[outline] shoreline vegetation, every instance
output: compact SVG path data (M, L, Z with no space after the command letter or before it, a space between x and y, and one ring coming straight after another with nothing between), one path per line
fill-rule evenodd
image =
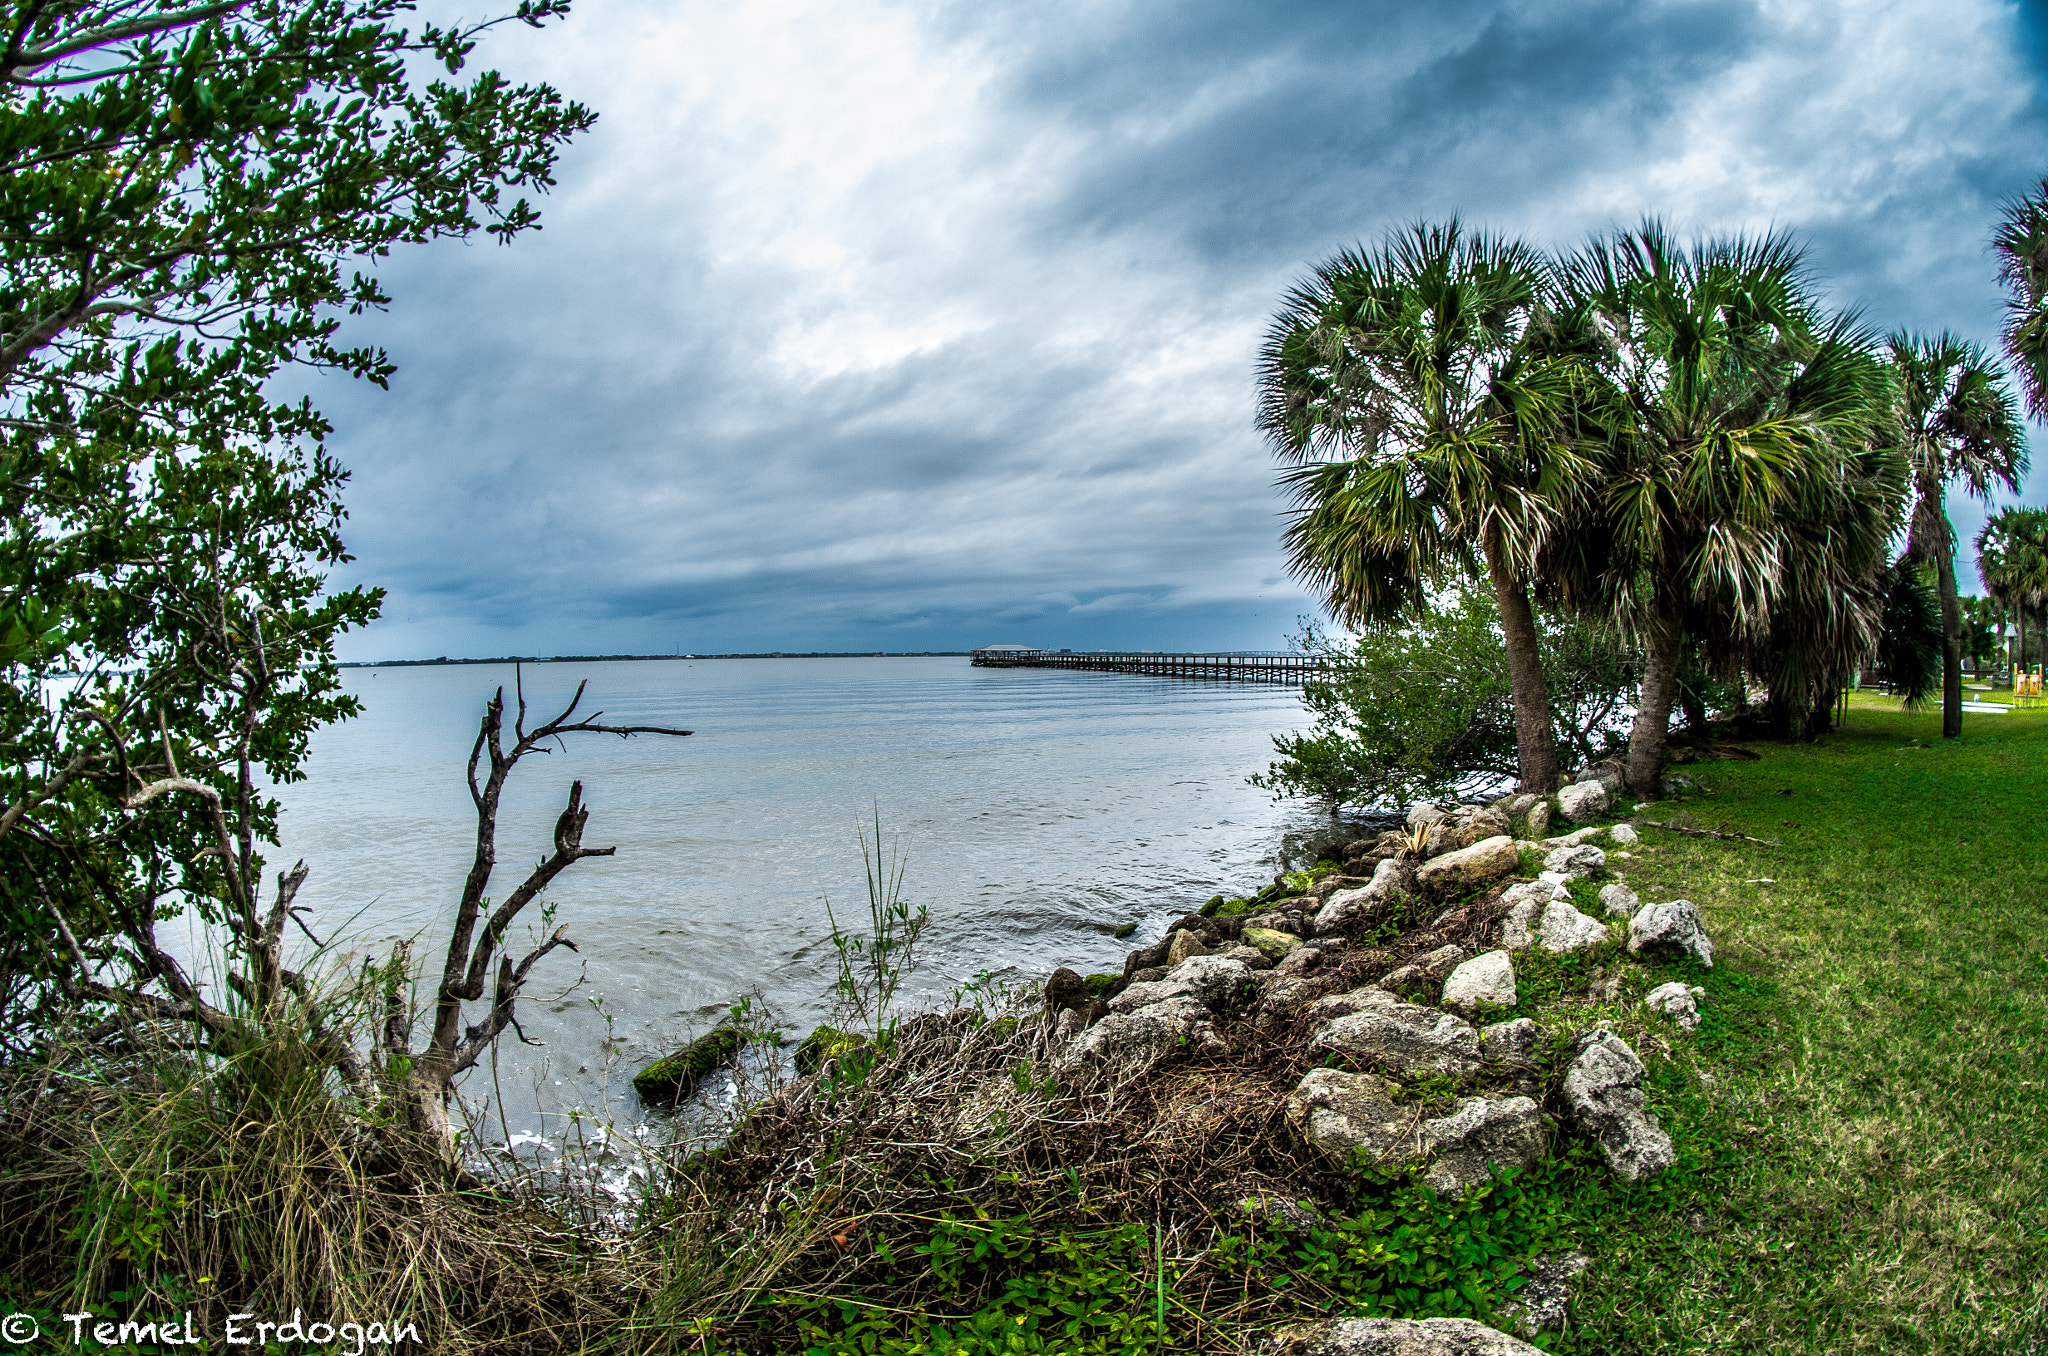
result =
M1117 975L1058 975L1045 989L964 993L950 1010L870 1018L811 1044L805 1072L742 1067L735 1118L716 1147L647 1156L643 1189L624 1218L567 1179L423 1181L377 1151L378 1132L305 1062L304 1032L245 1055L278 1071L259 1106L209 1059L140 1041L95 1066L52 1058L35 1089L9 1088L0 1210L19 1222L0 1255L7 1300L51 1331L79 1308L138 1321L185 1311L217 1342L228 1312L398 1315L435 1351L852 1353L1378 1351L1422 1318L1456 1351L1671 1352L2017 1352L2048 1339L2048 1174L2032 1127L2048 1059L2048 963L2036 907L2048 883L2048 835L2033 807L2048 713L2018 711L1941 742L1938 719L1859 693L1827 741L1747 745L1757 757L1690 767L1651 805L1567 787L1550 839L1449 845L1515 807L1411 816L1415 829L1345 841L1339 862L1284 878L1259 898L1196 903ZM1712 950L1630 945L1634 919L1677 898L1695 903ZM1448 868L1484 844L1491 880ZM1621 1076L1588 1084L1612 1041ZM1486 972L1507 950L1514 991ZM853 974L869 996L888 965ZM1350 1314L1364 1326L1302 1329Z

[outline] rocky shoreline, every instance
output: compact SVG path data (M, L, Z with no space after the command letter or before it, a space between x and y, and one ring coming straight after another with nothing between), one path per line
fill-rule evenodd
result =
M997 1018L971 1007L912 1019L881 1048L841 1031L814 1032L800 1076L740 1122L727 1155L735 1189L773 1180L777 1158L801 1163L858 1083L875 1140L890 1151L939 1147L985 1164L1062 1155L1075 1168L1161 1183L1163 1210L1178 1186L1189 1208L1300 1236L1329 1225L1324 1202L1341 1201L1360 1171L1411 1172L1443 1197L1459 1197L1586 1142L1614 1176L1630 1183L1668 1170L1678 1152L1649 1104L1640 1042L1678 1040L1698 1024L1701 989L1678 981L1653 984L1648 965L1712 966L1712 949L1698 910L1687 900L1641 901L1624 872L1640 838L1629 824L1607 822L1619 770L1602 766L1548 799L1516 795L1485 805L1412 807L1404 828L1343 844L1313 870L1284 875L1255 900L1213 899L1128 955L1120 975L1055 971L1036 1002ZM1528 1260L1529 1283L1502 1309L1522 1338L1467 1320L1339 1319L1244 1330L1241 1350L1311 1356L1417 1353L1503 1356L1537 1350L1522 1340L1565 1322L1573 1280L1587 1259L1566 1254ZM883 1209L900 1168L872 1172L873 1209ZM1530 976L1541 976L1542 1001L1523 1001ZM1566 834L1544 833L1559 818L1579 825ZM902 1101L889 1088L926 1089Z

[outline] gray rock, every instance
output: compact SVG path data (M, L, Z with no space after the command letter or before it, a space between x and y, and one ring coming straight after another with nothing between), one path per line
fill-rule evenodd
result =
M1606 853L1600 848L1589 843L1559 847L1549 853L1543 862L1545 876L1556 874L1576 878L1583 877L1603 868L1606 863Z
M1539 941L1544 950L1560 953L1598 944L1609 939L1606 925L1582 913L1569 903L1561 899L1545 904L1541 919Z
M1543 1127L1537 1104L1525 1097L1461 1099L1447 1117L1422 1119L1414 1105L1395 1101L1395 1087L1371 1075L1332 1069L1315 1069L1305 1076L1285 1105L1288 1118L1316 1150L1345 1166L1400 1164L1418 1158L1426 1160L1424 1180L1441 1193L1459 1193L1488 1180L1491 1165L1527 1167L1540 1160L1543 1152Z
M1170 971L1191 957L1210 954L1210 949L1194 932L1183 929L1174 932L1169 939L1169 945L1164 964Z
M1245 1350L1253 1356L1540 1356L1539 1349L1469 1318L1398 1319L1353 1318L1320 1320L1280 1327L1247 1340Z
M1518 864L1519 858L1512 839L1504 835L1496 835L1427 861L1416 873L1417 884L1423 890L1440 895L1455 894L1476 885L1481 885L1513 871Z
M1257 1011L1264 1017L1277 1017L1289 1014L1315 994L1318 986L1315 981L1296 975L1281 976L1276 974L1264 977L1269 983L1257 1005Z
M1113 1012L1075 1038L1054 1063L1063 1073L1086 1069L1120 1080L1138 1077L1167 1056L1183 1049L1196 1053L1216 1053L1224 1049L1210 1022L1210 1011L1193 998L1185 995L1147 1005L1134 1011Z
M1649 1109L1641 1084L1647 1071L1631 1047L1604 1027L1584 1035L1563 1082L1563 1096L1576 1126L1594 1141L1616 1174L1631 1182L1661 1171L1676 1162L1671 1141Z
M1501 1317L1513 1320L1519 1333L1532 1339L1544 1331L1560 1331L1566 1326L1574 1281L1590 1264L1591 1258L1582 1253L1570 1252L1533 1259L1525 1269L1527 1279L1511 1301L1500 1308Z
M1625 765L1620 758L1608 758L1579 769L1569 774L1569 780L1574 783L1592 781L1597 781L1612 795L1618 796L1625 787Z
M1056 1036L1062 1041L1069 1040L1088 1029L1088 1018L1081 1010L1070 1008L1058 1011L1054 1027Z
M1317 968L1322 963L1323 953L1319 948L1307 945L1302 945L1290 950L1274 968L1278 973L1290 975L1305 974Z
M1639 896L1625 885L1617 882L1606 885L1600 890L1599 897L1608 917L1631 917L1640 904Z
M1510 951L1522 950L1536 943L1538 920L1545 905L1525 898L1511 906L1502 920L1500 930L1500 946Z
M1699 911L1691 901L1684 899L1640 906L1631 917L1627 947L1629 953L1672 957L1691 956L1710 968L1712 964L1712 946Z
M1271 961L1277 962L1301 944L1301 936L1267 927L1245 927L1241 937L1243 944L1255 948Z
M1543 840L1542 846L1547 850L1561 848L1576 847L1606 832L1604 827L1595 825L1581 828L1563 835L1549 837Z
M1364 1011L1384 1011L1402 1005L1399 997L1383 987L1372 985L1317 999L1309 1008L1309 1014L1322 1022Z
M1640 841L1640 834L1634 827L1628 824L1616 824L1609 829L1610 840L1618 845L1632 845Z
M1518 882L1506 888L1501 895L1502 904L1512 907L1524 902L1532 902L1540 906L1563 894L1563 888L1549 881L1538 879Z
M1672 774L1663 777L1660 782L1660 794L1667 798L1679 798L1685 795L1699 792L1700 788L1699 783L1691 777L1683 774Z
M1542 1117L1536 1102L1527 1097L1492 1098L1475 1096L1458 1100L1449 1116L1422 1122L1417 1130L1423 1151L1431 1159L1423 1179L1441 1194L1458 1194L1489 1181L1492 1168L1530 1167L1541 1161L1545 1149Z
M1529 838L1540 839L1548 832L1551 819L1551 809L1548 801L1540 801L1526 812L1527 816L1525 830Z
M1493 1024L1480 1029L1482 1051L1487 1058L1497 1060L1531 1058L1540 1038L1540 1032L1535 1022L1527 1017Z
M1210 1010L1221 1010L1228 1007L1251 987L1251 971L1243 963L1220 956L1200 955L1191 958L1171 970L1159 981L1133 984L1110 1001L1111 1013L1129 1013L1145 1007L1186 997Z
M1585 781L1563 787L1558 794L1559 809L1566 818L1575 822L1583 822L1604 813L1613 801L1608 790L1600 781Z
M1437 823L1450 817L1450 812L1446 809L1427 802L1418 802L1410 807L1406 816L1406 826L1412 832L1416 828Z
M1522 793L1512 797L1503 805L1496 803L1500 808L1504 808L1511 818L1519 818L1527 814L1536 804L1541 803L1542 798L1532 793Z
M1412 891L1415 883L1415 872L1412 865L1399 859L1385 858L1376 865L1371 881L1363 887L1333 893L1314 917L1313 926L1319 935L1346 931L1369 919L1379 908L1396 898Z
M1477 1032L1464 1021L1440 1010L1397 1002L1329 1020L1314 1035L1318 1045L1376 1059L1396 1071L1409 1076L1459 1075L1477 1070L1480 1055Z
M1238 961L1254 971L1272 970L1274 963L1254 946L1239 945L1218 954L1223 958Z
M1482 954L1457 966L1445 981L1441 998L1446 1007L1469 1011L1483 1003L1512 1008L1517 1002L1516 979L1511 959L1507 951L1497 950Z
M1286 1116L1314 1149L1343 1164L1402 1162L1419 1151L1416 1130L1419 1119L1413 1106L1402 1106L1394 1100L1395 1087L1374 1075L1320 1067L1307 1073L1285 1104Z
M1705 989L1673 981L1657 987L1644 996L1645 1005L1670 1017L1686 1030L1696 1030L1701 1020L1698 1010L1698 1002L1705 994Z

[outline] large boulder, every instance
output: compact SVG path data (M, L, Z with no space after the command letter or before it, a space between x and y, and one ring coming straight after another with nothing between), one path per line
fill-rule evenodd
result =
M1538 1348L1469 1318L1398 1319L1376 1318L1322 1319L1273 1329L1246 1342L1245 1349L1254 1356L1541 1356Z
M1607 854L1600 848L1589 843L1556 847L1546 855L1543 865L1545 875L1560 875L1570 878L1581 878L1605 867Z
M1461 1193L1490 1180L1493 1168L1532 1167L1543 1159L1545 1147L1544 1127L1538 1104L1526 1096L1495 1098L1476 1096L1460 1099L1448 1116L1423 1121L1417 1128L1423 1150L1430 1160L1423 1179L1441 1194Z
M1609 939L1605 924L1582 913L1564 899L1556 899L1544 906L1541 918L1539 940L1544 950L1561 953L1599 944Z
M1711 968L1712 962L1712 944L1705 931L1703 919L1698 909L1690 900L1681 900L1643 905L1635 911L1630 920L1627 948L1630 953L1674 958L1689 956Z
M1513 839L1502 833L1427 861L1416 873L1417 883L1424 891L1439 895L1452 895L1489 882L1513 871L1518 864L1519 858Z
M1513 1007L1517 1001L1516 980L1511 958L1503 949L1482 954L1457 966L1443 984L1442 1001L1446 1007L1470 1011L1483 1003L1502 1007Z
M1182 995L1130 1011L1114 1012L1076 1036L1061 1054L1055 1066L1063 1072L1090 1068L1120 1080L1138 1077L1171 1053L1184 1049L1197 1053L1220 1053L1224 1047L1210 1023L1211 1012L1193 997Z
M1582 823L1606 812L1612 803L1612 798L1606 786L1598 781L1584 781L1563 787L1558 794L1558 805L1561 813L1572 822Z
M1564 1100L1578 1129L1597 1144L1614 1173L1632 1182L1661 1171L1675 1163L1675 1152L1668 1136L1650 1110L1641 1086L1647 1071L1631 1047L1604 1027L1582 1037L1563 1081Z
M1385 858L1378 862L1368 885L1331 894L1314 917L1313 926L1318 935L1346 932L1355 929L1391 902L1411 892L1415 884L1415 869L1410 863L1394 858Z
M1541 1160L1544 1148L1542 1119L1536 1103L1525 1097L1461 1099L1447 1116L1422 1119L1413 1103L1397 1103L1393 1086L1371 1075L1332 1069L1316 1069L1307 1074L1286 1103L1287 1116L1313 1147L1344 1166L1398 1165L1420 1157L1427 1162L1423 1180L1443 1194L1459 1193L1488 1180L1491 1167L1530 1166Z
M1186 997L1212 1011L1226 1009L1252 989L1252 971L1240 961L1217 955L1197 955L1183 962L1157 981L1133 984L1110 1001L1111 1013L1128 1013L1153 1005Z
M1439 1010L1395 1001L1327 1021L1316 1033L1315 1042L1321 1046L1371 1058L1408 1077L1460 1075L1476 1071L1481 1061L1477 1031L1463 1020Z

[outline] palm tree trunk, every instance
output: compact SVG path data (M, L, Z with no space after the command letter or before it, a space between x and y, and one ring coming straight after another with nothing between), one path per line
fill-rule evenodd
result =
M1498 529L1490 529L1482 540L1502 622L1516 727L1520 792L1549 796L1558 788L1559 768L1546 681L1541 667L1540 642L1525 582L1509 570L1503 561Z
M1932 506L1931 523L1936 540L1931 543L1939 596L1943 634L1943 738L1958 738L1962 731L1961 619L1954 565L1954 535L1940 500L1936 498Z
M1626 760L1626 781L1632 792L1652 799L1659 795L1667 734L1681 659L1684 626L1676 603L1660 597L1653 605L1654 610L1645 634L1645 667Z

